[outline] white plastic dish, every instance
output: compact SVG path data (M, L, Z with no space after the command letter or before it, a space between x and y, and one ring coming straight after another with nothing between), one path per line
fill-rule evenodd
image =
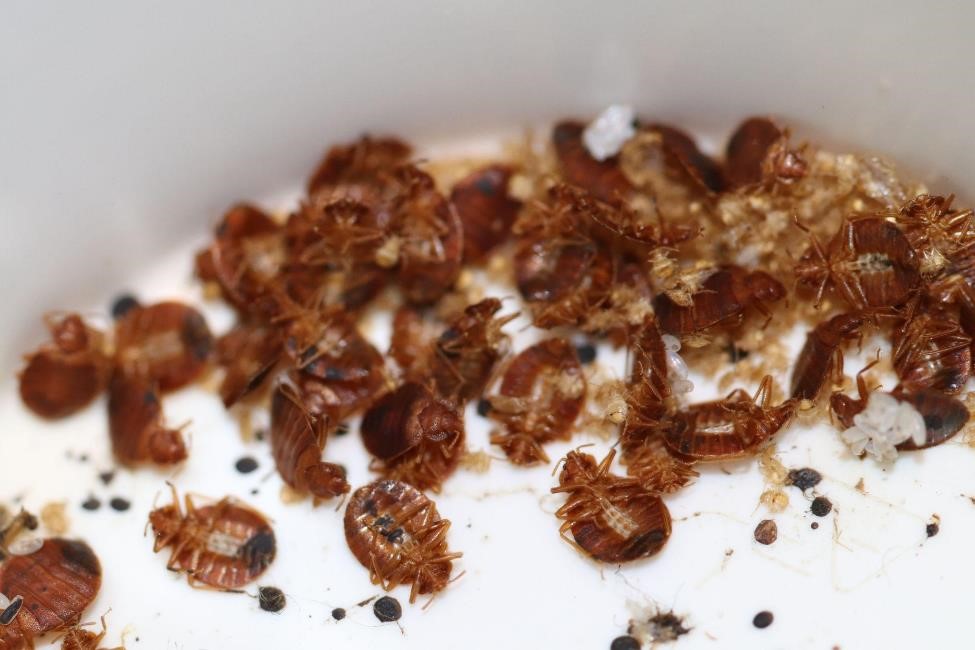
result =
M407 648L606 648L636 610L673 608L693 629L676 647L861 648L969 647L966 598L975 575L968 544L975 528L969 448L953 443L902 459L890 473L851 458L830 429L791 428L778 442L787 466L814 466L827 477L817 489L833 501L836 512L813 532L807 500L793 490L775 546L759 548L752 539L762 481L753 462L706 470L694 487L667 501L675 520L673 537L661 555L618 570L586 561L557 537L550 469L517 470L496 462L488 474L460 473L447 484L437 504L453 523L450 546L466 553L458 568L468 572L427 608L407 607L401 625L381 625L357 602L379 593L345 547L339 511L306 503L283 506L267 447L243 444L217 399L193 389L166 401L170 421L192 420L192 459L174 478L180 489L213 496L236 493L275 518L280 555L262 582L285 590L290 604L279 616L261 612L252 598L191 590L165 567L142 534L146 515L169 474L120 471L109 487L99 484L97 472L111 467L102 400L76 418L42 424L18 404L13 377L21 353L41 341L40 315L64 307L103 312L117 290L133 289L146 299L174 296L200 301L188 256L226 205L243 197L282 207L326 146L366 131L394 132L428 147L504 132L563 115L589 115L617 100L705 135L723 134L747 113L777 114L804 139L888 155L938 190L973 198L960 183L975 174L975 153L965 140L972 126L970 9L964 4L816 3L466 3L172 2L152 6L116 1L91 6L47 3L11 4L0 22L0 208L5 306L0 315L0 500L21 496L28 507L67 499L73 535L88 539L104 562L105 585L88 618L111 608L109 646L124 632L128 648L402 647ZM347 464L353 486L369 480L364 451L354 433L329 442L327 456ZM88 493L132 499L129 512L80 510ZM472 448L486 448L486 423L470 411L467 426ZM259 458L259 472L241 477L232 465L244 452ZM765 608L776 615L768 629L753 628L752 616ZM941 515L941 534L928 540L924 527L933 513ZM214 329L226 327L230 315L209 309ZM331 620L333 607L347 608L347 620ZM853 488L863 477L868 496Z

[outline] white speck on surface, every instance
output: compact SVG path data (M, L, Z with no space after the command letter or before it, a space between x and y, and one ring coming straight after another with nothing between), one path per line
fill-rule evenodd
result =
M585 129L583 133L583 143L590 154L596 159L602 161L617 154L625 143L636 134L633 125L635 117L634 109L627 105L611 105L596 117Z
M923 417L910 403L900 401L886 393L875 392L869 398L866 408L853 418L854 425L841 433L841 438L855 455L866 453L872 456L879 462L884 463L891 462L897 458L896 445L911 439L918 445L924 444L926 436L926 429Z

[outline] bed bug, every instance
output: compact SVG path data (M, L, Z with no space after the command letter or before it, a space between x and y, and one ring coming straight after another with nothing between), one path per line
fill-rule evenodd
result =
M450 199L456 210L462 224L464 239L463 260L467 263L477 263L483 260L486 254L506 240L510 235L511 228L522 206L521 202L507 195L512 171L510 167L495 164L476 170L461 180L452 189Z
M178 302L162 302L150 306L134 308L116 323L115 337L117 366L126 374L141 376L156 382L162 391L171 391L190 383L202 372L208 360L213 344L213 338L203 317L196 309Z
M394 312L390 345L388 353L406 374L421 360L425 358L429 349L438 335L432 325L426 321L422 312L410 305L402 305Z
M166 568L186 575L190 586L201 585L215 589L230 590L238 589L261 576L276 556L276 542L273 530L265 517L260 513L232 497L226 497L214 504L197 507L189 495L185 495L183 511L175 487L171 486L173 503L153 510L148 517L154 536L154 553L168 547L172 549Z
M311 203L302 206L314 235L309 243L305 241L299 256L302 263L317 265L342 265L349 268L356 263L367 263L375 261L377 251L383 244L387 235L389 215L382 211L377 211L365 203L343 197L323 204ZM296 220L292 219L288 225L293 227Z
M411 584L410 603L415 602L417 595L439 592L449 584L453 561L461 557L462 553L448 551L447 536L450 525L449 520L441 518L434 503L416 488L398 480L380 479L356 490L351 497L344 516L344 525L347 544L358 561L370 571L370 580L388 591L401 584Z
M407 382L372 405L361 420L361 432L366 449L377 459L372 465L386 477L405 481L421 489L431 489L438 491L441 484L455 469L465 448L463 417L452 404L438 397L422 384Z
M975 223L972 210L958 210L951 207L955 195L946 197L923 194L917 196L902 207L895 215L896 221L919 256L921 273L927 277L935 275L948 266L950 260L963 249L975 243Z
M68 314L61 316L49 315L44 318L51 335L52 341L43 345L37 350L26 357L26 365L19 375L19 389L22 402L37 415L52 419L64 417L74 413L91 403L105 387L111 372L111 364L104 351L104 337L101 332L87 326L78 314Z
M640 446L632 446L624 451L622 460L626 466L628 475L637 479L646 490L656 494L667 494L676 492L696 479L699 475L692 465L668 453L660 437L653 436L644 439Z
M427 374L431 378L433 387L440 396L456 404L463 404L481 393L497 360L505 353L510 339L500 329L518 315L512 314L501 317L494 317L501 308L501 301L496 298L488 298L465 308L464 312L450 323L433 344L426 364Z
M729 140L726 151L725 170L725 179L729 189L737 189L764 183L779 182L789 183L804 178L809 168L799 151L788 149L788 132L781 129L767 118L754 117L746 120L737 128Z
M682 336L702 331L713 327L734 328L741 324L747 309L752 306L766 317L766 322L772 318L766 304L781 300L785 295L785 290L781 283L763 271L750 271L738 266L726 265L717 267L704 281L701 289L692 295L692 304L687 307L680 306L666 293L659 294L654 300L654 309L661 331L676 336Z
M663 149L672 156L695 182L702 186L712 193L716 193L724 190L724 181L722 177L721 166L708 156L701 152L693 138L683 131L674 127L657 123L651 123L641 129L661 135Z
M763 378L755 395L751 396L742 389L733 390L725 399L695 404L677 412L664 431L663 439L668 449L679 458L704 462L711 462L741 457L752 453L763 443L769 440L793 418L798 402L794 399L789 399L777 406L769 406L772 389L772 378L768 375Z
M109 429L114 457L122 464L130 466L145 462L151 462L163 465L179 463L187 458L187 450L180 430L167 428L163 424L162 406L156 384L144 378L116 373L110 384L108 404Z
M816 288L816 306L820 304L827 289L832 288L853 308L859 310L896 306L905 302L916 290L920 281L919 264L916 253L903 233L896 225L880 217L856 216L845 219L838 232L824 249L813 234L809 233L811 243L795 267L795 275L800 284ZM805 231L809 231L796 218L796 224Z
M329 150L308 181L307 188L310 197L324 192L336 197L345 197L360 200L371 198L372 192L370 188L381 181L380 175L406 162L412 152L411 146L394 137L377 137L365 136L356 141L346 145L336 145Z
M12 603L21 597L22 605L13 612L14 619L0 623L0 640L21 639L12 643L11 647L32 647L32 639L47 632L62 629L77 624L86 609L95 598L101 586L102 573L99 560L90 547L81 541L58 538L47 538L36 552L23 555L12 555L0 563L0 593L10 595ZM14 628L8 634L7 628Z
M563 539L598 561L614 563L626 562L650 556L660 551L669 538L671 531L671 518L668 510L659 496L645 489L637 479L619 477L608 472L616 451L612 449L598 465L592 455L572 451L565 457L559 479L559 486L552 488L552 493L568 493L567 502L557 510L556 516L564 521L559 530Z
M924 305L916 299L907 307L902 326L895 327L892 342L892 356L894 369L904 390L911 393L924 388L934 389L949 394L957 394L964 388L972 369L971 337L964 332L957 316L946 309Z
M807 335L806 341L793 368L790 395L797 400L816 400L828 378L832 377L834 383L841 383L844 363L842 347L845 342L860 338L862 329L868 320L862 313L847 313L837 315L817 325Z
M223 368L225 373L220 386L219 392L225 407L229 408L235 403L254 391L266 380L282 354L282 343L280 333L277 329L253 322L244 322L236 325L228 332L217 339L215 347L215 356L217 364Z
M76 625L68 629L61 638L61 650L108 650L106 649L99 649L99 645L107 634L107 626L104 614L100 619L101 629L98 633L84 629L83 625L90 625L86 624ZM122 646L110 650L125 650Z
M938 445L951 438L968 422L970 415L964 404L957 399L946 395L936 390L922 388L911 392L898 385L889 395L901 402L908 402L923 417L925 428L925 443L919 446L910 438L896 445L897 450L902 451L922 449ZM862 369L857 375L858 398L853 398L841 392L836 392L831 396L830 405L831 411L845 428L854 427L854 417L866 408L871 392L866 385L865 374L876 362L876 360Z
M583 144L582 136L585 126L578 122L567 121L556 124L553 129L552 140L562 175L569 183L579 186L592 193L597 199L609 203L615 203L626 198L634 189L620 168L618 155L611 157L603 161L599 161L592 157Z
M301 493L310 493L317 499L333 498L350 491L343 468L336 464L322 461L322 453L327 441L328 427L337 425L309 407L306 395L292 374L279 382L274 391L271 403L270 442L277 469L286 484Z
M527 465L549 461L541 445L552 440L567 439L585 401L586 387L585 377L574 346L565 338L553 338L542 341L523 350L509 362L502 377L498 393L490 398L491 408L489 415L503 424L504 432L491 435L491 443L499 445L514 464Z

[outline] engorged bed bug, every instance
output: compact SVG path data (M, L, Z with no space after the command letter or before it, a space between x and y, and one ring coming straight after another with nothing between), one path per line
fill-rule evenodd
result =
M132 309L115 324L116 364L125 374L142 377L157 382L161 391L171 391L186 385L198 377L207 363L213 344L213 339L205 320L198 310L182 303L170 301Z
M504 325L517 317L517 313L499 317L494 316L503 306L498 298L486 298L480 302L470 305L450 323L433 344L425 364L424 375L429 376L436 391L440 396L454 403L463 404L481 393L497 360L507 351L509 339L501 330Z
M215 362L225 370L219 391L223 404L228 408L261 386L277 363L282 353L282 343L280 330L253 322L243 322L237 324L228 332L217 339L215 349Z
M421 383L408 382L378 400L365 414L361 422L361 433L366 449L377 459L371 466L386 477L405 481L421 489L439 490L441 484L456 468L465 447L463 418L454 405L438 397Z
M790 393L794 399L815 401L827 380L831 378L837 384L842 383L843 361L843 343L860 338L862 329L869 319L859 313L848 313L837 315L816 325L807 335L806 341L797 358L793 368Z
M659 294L654 300L654 309L661 331L676 336L682 336L702 331L714 327L733 328L742 323L747 308L753 307L765 316L767 322L772 318L766 303L776 302L785 296L785 289L779 281L762 271L750 271L738 266L726 265L717 267L704 281L700 290L693 294L691 306L685 307L677 304L665 293Z
M754 453L761 444L769 440L792 419L796 412L797 400L789 399L776 406L769 406L772 390L772 378L768 374L763 379L755 395L751 396L742 389L735 389L724 399L694 404L680 411L666 423L663 439L668 449L680 458L702 462L711 462L741 457Z
M754 117L746 120L733 133L727 145L725 164L725 179L729 188L733 190L765 183L780 182L788 183L800 179L806 175L808 167L799 152L788 148L788 132L781 129L768 118Z
M33 638L50 631L63 629L78 623L85 610L95 598L101 586L102 575L100 562L90 547L81 541L58 538L46 538L38 550L30 554L10 556L0 564L0 592L13 598L20 597L24 600L14 619L0 626L0 641L6 642L8 638L20 639L21 647L15 644L10 646L31 648Z
M816 288L816 306L820 304L827 289L835 290L853 309L860 310L897 306L903 303L915 292L921 279L917 255L904 234L896 225L881 217L865 216L852 216L844 220L839 231L824 248L812 233L796 219L799 228L809 233L810 245L800 258L794 269L799 284Z
M414 602L418 595L439 592L449 583L453 560L461 557L462 553L448 551L447 534L451 522L441 518L434 503L421 492L412 486L397 480L380 479L358 489L353 493L344 516L344 525L347 544L358 561L370 571L370 579L387 591L401 584L411 584L410 603Z
M552 493L567 493L567 501L555 514L564 521L560 528L560 535L571 544L598 561L614 563L626 562L656 554L664 545L671 534L671 518L668 510L660 497L644 488L637 479L615 476L608 471L616 453L612 449L598 465L592 455L572 451L565 457L559 479L559 486L552 488Z
M456 184L451 191L450 200L457 212L463 227L464 245L463 258L465 263L479 263L485 255L508 238L513 224L521 208L522 203L508 195L508 187L512 172L510 167L494 164L475 170Z
M45 322L51 334L52 341L26 356L26 366L19 374L19 389L22 402L37 415L52 419L64 417L74 413L91 403L105 387L111 373L111 363L105 352L103 334L87 325L78 314L46 315Z
M624 199L632 192L633 188L619 166L619 156L614 156L599 162L588 152L583 143L582 136L585 126L578 122L566 121L555 124L552 134L552 140L562 175L570 183L591 192L597 199L609 203L614 203Z
M956 314L947 309L929 305L922 305L918 299L909 304L900 323L894 329L892 340L892 362L902 388L909 393L924 389L933 389L949 394L958 394L964 387L972 371L972 339L963 329Z
M327 499L342 495L350 490L343 468L336 464L322 461L322 455L327 439L329 427L336 425L327 418L309 407L307 395L293 374L281 378L274 391L271 404L270 443L276 467L284 482L299 493L310 493L317 499Z
M171 546L171 554L167 564L167 569L185 574L190 585L226 590L238 589L259 577L274 560L276 553L275 535L266 518L260 513L232 497L226 497L214 504L197 507L189 495L184 496L185 513L181 506L175 487L171 486L173 500L170 504L153 510L148 517L154 536L154 553Z
M165 465L179 463L187 458L187 449L180 430L167 428L163 423L162 405L156 384L142 377L116 373L110 383L108 401L109 429L114 457L122 464L129 466L150 462Z
M504 431L492 434L490 443L499 445L513 464L526 465L549 461L541 445L552 440L567 439L585 401L586 385L584 374L575 349L569 341L563 338L551 338L524 349L507 364L497 394L490 397L491 408L488 415L502 424Z

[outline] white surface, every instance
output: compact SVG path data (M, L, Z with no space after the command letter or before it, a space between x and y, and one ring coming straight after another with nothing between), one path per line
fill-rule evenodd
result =
M48 308L104 306L117 289L136 288L146 298L192 294L188 241L199 241L223 208L233 200L284 195L305 176L326 145L366 130L396 132L423 141L495 131L562 115L590 116L611 102L631 102L642 114L687 125L704 133L724 133L746 114L765 111L782 116L801 136L889 154L919 171L935 188L973 198L960 183L975 175L975 153L966 136L972 132L971 10L962 3L621 3L396 3L114 2L99 4L16 2L5 5L0 23L0 201L5 308L0 313L0 367L9 378L19 353L40 340L39 317ZM675 518L673 537L661 555L618 571L587 562L557 538L549 468L514 470L498 462L487 475L460 474L449 482L437 505L453 521L450 546L464 552L464 576L426 610L407 606L401 626L381 625L355 602L378 593L344 546L340 511L281 505L269 455L264 445L243 445L217 399L188 390L165 401L170 422L192 419L192 458L176 479L180 488L215 496L237 494L274 516L281 554L263 581L286 590L290 604L280 616L265 614L247 597L193 591L165 570L142 531L146 515L167 474L122 472L108 489L97 484L96 471L110 466L103 401L77 417L47 426L23 412L9 380L0 398L0 499L23 493L28 507L56 498L69 499L73 534L89 539L105 563L105 587L89 618L110 608L111 641L125 628L129 648L403 647L407 648L604 647L627 626L627 601L672 607L695 628L677 647L860 648L968 647L968 596L974 575L969 542L975 529L971 451L955 443L906 457L887 473L850 458L833 431L792 428L779 441L787 466L814 466L828 477L818 488L833 500L837 511L812 532L807 501L792 489L775 546L756 548L751 530L767 514L756 505L762 482L751 463L709 469L694 487L667 501ZM325 455L348 466L354 486L369 480L364 454L355 434L331 442ZM116 493L134 499L129 513L79 510L90 489L105 501ZM256 475L237 475L232 464L245 451L262 461ZM485 446L484 421L469 415L471 446ZM772 627L756 631L750 618L762 608L776 613ZM942 516L941 534L927 541L923 527L935 511ZM332 607L346 607L350 618L338 623L328 619ZM64 450L90 454L89 463L66 459ZM863 476L870 497L852 489ZM707 388L694 375L696 400Z

